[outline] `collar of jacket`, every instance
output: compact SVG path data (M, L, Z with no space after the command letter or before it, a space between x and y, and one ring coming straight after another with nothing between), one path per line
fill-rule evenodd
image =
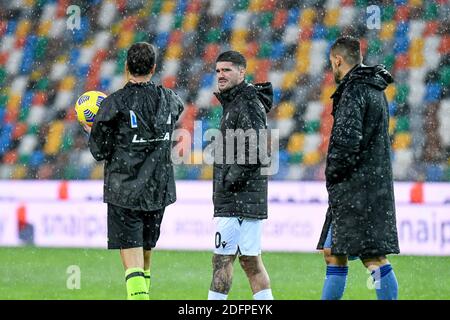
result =
M360 65L361 64L357 64L348 72L340 82L337 88L330 98L333 99L340 96L349 82L351 75Z
M134 82L128 81L125 86L125 87L136 86L146 86L153 85L155 84L151 81L153 80L150 80L146 82L136 82L138 83Z
M223 105L230 102L234 100L239 93L248 85L246 81L243 81L243 82L224 92L215 92L214 94L222 105Z

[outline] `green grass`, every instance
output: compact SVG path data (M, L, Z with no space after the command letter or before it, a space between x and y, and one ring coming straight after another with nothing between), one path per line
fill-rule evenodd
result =
M24 247L26 248L0 248L0 299L125 299L125 294L124 275L118 251L73 249L59 249ZM153 299L206 299L211 277L211 252L154 251L152 269L152 286L151 290ZM325 269L322 256L318 253L264 253L263 258L272 282L273 293L276 299L320 299ZM394 267L399 284L399 295L401 299L450 299L450 257L429 257L391 256L390 260ZM359 261L351 261L349 267L349 276L344 299L375 299L375 292L368 289L366 283L369 275ZM229 299L252 299L250 289L244 274L237 263L235 263L235 274ZM68 290L66 284L69 276L66 272L69 265L78 265L81 271L81 289Z

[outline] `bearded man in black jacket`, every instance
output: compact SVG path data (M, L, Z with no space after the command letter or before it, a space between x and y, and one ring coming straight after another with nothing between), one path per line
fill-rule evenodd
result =
M208 296L208 300L225 300L231 287L233 272L233 264L238 254L240 264L247 275L255 300L273 300L269 277L261 257L261 243L262 221L267 218L267 190L268 178L262 169L266 165L260 156L260 148L251 143L251 135L258 140L261 132L267 128L266 114L271 110L273 91L270 83L258 84L253 85L244 81L246 66L246 59L237 51L228 51L219 55L216 61L216 70L219 93L215 94L224 109L220 127L223 139L223 151L222 156L215 156L213 195L215 224L216 222L215 248L212 260L213 270L213 277ZM239 158L245 160L240 163ZM255 144L259 145L260 141Z
M323 249L327 272L321 299L340 299L344 292L348 269L348 259L359 258L372 275L378 299L397 299L398 285L393 269L385 255L399 253L398 238L396 224L390 142L388 127L389 116L387 100L384 91L393 80L392 76L380 65L369 67L362 64L359 41L351 37L341 37L331 46L330 59L335 79L338 84L337 90L332 96L334 121L328 150L325 174L329 200L329 205L318 248Z
M128 81L125 87L113 93L103 100L91 130L85 124L84 129L90 133L89 148L96 161L105 160L104 200L108 205L108 249L119 249L124 267L128 298L132 300L149 300L151 251L155 246L160 234L160 228L166 206L175 202L176 198L174 174L171 160L172 134L175 128L175 123L183 109L183 103L172 90L155 85L151 80L156 68L156 52L151 44L143 42L132 44L128 51L126 69Z

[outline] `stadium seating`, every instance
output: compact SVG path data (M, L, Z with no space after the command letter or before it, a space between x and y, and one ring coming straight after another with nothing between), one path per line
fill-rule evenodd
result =
M330 45L338 36L346 34L361 38L365 64L383 63L392 73L397 81L386 90L389 106L394 176L398 180L450 181L450 6L447 0L415 0L386 2L381 11L381 25L379 30L366 28L366 8L372 2L363 0L342 0L306 1L280 0L227 0L79 1L81 12L79 28L71 30L67 26L69 0L19 0L0 3L0 179L101 179L103 173L102 164L95 162L87 149L86 137L77 122L73 107L76 97L88 90L100 90L108 94L124 86L124 70L127 48L136 41L149 41L158 48L157 74L153 80L176 90L187 104L179 125L193 134L196 119L202 121L202 133L219 125L221 108L213 93L215 89L214 60L220 52L229 49L241 51L248 60L247 80L254 82L271 81L274 86L276 108L269 115L269 127L280 129L279 171L272 179L307 180L324 180L324 162L332 124L330 95L336 89L327 59ZM211 165L176 165L177 179L212 179ZM198 160L201 156L196 150L189 158Z

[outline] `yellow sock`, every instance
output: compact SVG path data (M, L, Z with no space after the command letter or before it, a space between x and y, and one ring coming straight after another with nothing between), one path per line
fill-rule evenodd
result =
M144 270L144 276L146 284L148 291L150 291L151 281L151 276L150 269L148 270Z
M149 297L147 289L146 282L144 276L144 270L141 268L130 268L126 270L125 275L127 291L127 300L149 300Z

